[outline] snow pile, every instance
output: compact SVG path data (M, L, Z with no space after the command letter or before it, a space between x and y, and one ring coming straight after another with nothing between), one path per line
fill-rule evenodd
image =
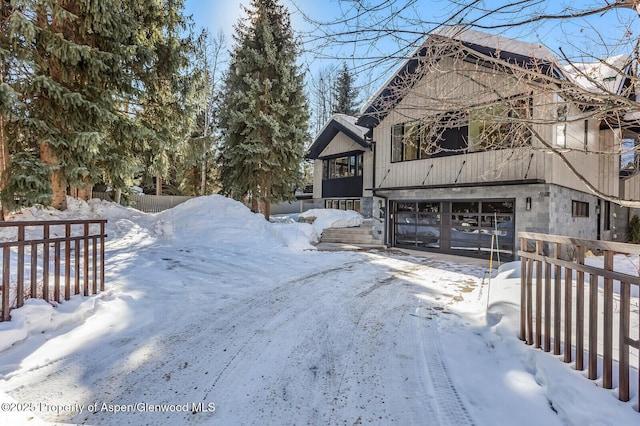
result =
M294 250L315 250L314 244L318 242L323 229L329 227L359 226L363 218L356 213L337 210L315 210L300 215L321 216L313 226L288 220L277 223L270 223L260 214L253 213L243 203L218 195L211 195L192 199L173 208L159 213L146 213L105 200L93 199L88 202L68 197L68 208L65 212L47 208L28 208L12 215L10 220L17 221L61 220L70 219L108 219L107 232L111 239L120 239L132 234L139 236L141 232L145 234L145 238L162 238L174 240L187 239L195 239L204 245L245 245L250 242L253 246L257 240L262 248L287 247ZM0 240L12 240L16 238L16 230L12 228L0 229ZM27 238L40 238L43 231L39 228L27 229ZM64 236L64 226L55 226L51 228L51 237Z
M344 228L360 226L363 222L363 217L357 212L349 210L327 209L312 209L298 215L301 218L316 218L312 224L318 235L321 235L324 229L329 228Z

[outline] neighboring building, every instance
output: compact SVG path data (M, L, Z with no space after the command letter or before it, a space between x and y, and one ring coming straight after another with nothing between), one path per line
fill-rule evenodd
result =
M542 46L455 27L447 27L429 37L422 46L380 89L364 107L358 120L343 116L334 116L316 139L307 157L317 160L313 199L322 200L324 206L341 207L342 200L358 200L364 213L386 220L385 241L386 245L484 257L497 247L503 259L515 257L517 231L530 231L592 239L625 240L628 209L598 198L569 168L575 168L600 191L614 197L640 198L640 181L633 170L620 184L620 156L596 154L600 152L613 152L627 140L637 141L637 135L591 118L570 101L570 93L550 93L549 85L543 86L536 74L588 86L561 66L553 54ZM507 123L493 132L512 132L519 143L488 147L486 141L491 140L485 116L494 120L502 114L505 118L522 117L534 129L525 131ZM603 78L617 92L630 91L629 79L619 73ZM562 150L566 163L541 141L549 141ZM443 126L443 120L456 116L457 123Z
M370 217L372 210L372 184L373 158L371 145L366 136L369 129L355 124L357 118L342 114L334 114L321 130L308 150L306 158L314 160L314 177L313 190L314 208L330 208L359 211L364 217Z

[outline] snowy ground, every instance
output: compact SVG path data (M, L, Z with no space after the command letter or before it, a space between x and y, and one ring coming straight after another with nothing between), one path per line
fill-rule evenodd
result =
M628 404L617 401L615 391L605 390L552 355L528 347L517 339L519 288L516 265L507 265L490 283L486 268L393 251L349 252L316 252L310 244L318 232L309 224L270 224L233 201L215 196L196 199L161 214L149 215L98 201L73 204L67 217L107 217L107 291L95 297L77 297L54 308L41 301L28 301L24 308L12 311L13 320L0 326L0 394L0 425L35 424L41 421L102 425L247 424L387 425L474 424L478 425L629 424L639 421L636 387ZM53 218L51 211L27 211L21 218Z

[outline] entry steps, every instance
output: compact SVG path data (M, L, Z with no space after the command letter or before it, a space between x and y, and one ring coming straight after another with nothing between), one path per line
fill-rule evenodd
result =
M386 248L383 241L382 231L376 225L373 220L365 220L363 224L357 227L341 228L325 228L320 239L320 244L326 245L329 244L338 244L354 246L364 248Z

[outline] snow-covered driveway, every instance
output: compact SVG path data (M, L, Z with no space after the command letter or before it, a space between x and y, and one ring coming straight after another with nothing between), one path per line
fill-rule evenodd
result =
M107 290L96 297L77 297L56 307L32 298L12 313L12 322L0 323L0 425L39 424L36 416L46 421L100 425L248 425L389 425L489 425L634 424L638 418L636 393L628 404L617 401L615 391L604 390L555 356L528 347L517 339L519 291L518 265L510 265L489 283L486 269L459 259L442 260L395 251L331 252L305 251L312 233L311 224L270 224L238 203L219 197L202 197L158 215L147 215L97 201L74 206L73 217L108 217ZM31 210L33 216L49 217L47 211Z
M117 276L135 276L148 282L135 284L146 291L135 293L127 282L113 282L83 326L66 333L63 328L31 344L22 366L10 373L2 387L17 401L36 401L48 407L76 404L85 411L37 412L44 420L97 424L207 424L216 420L223 424L421 424L428 418L441 425L448 419L457 424L471 423L467 413L445 374L438 336L432 327L450 295L439 306L431 302L449 287L430 287L449 272L418 264L376 253L299 253L290 256L259 249L244 252L155 246L138 248L128 263L118 263ZM188 412L153 413L140 411L140 403L152 405L169 404L190 406ZM66 339L81 347L68 354L61 346ZM202 402L213 411L192 413L192 405ZM0 357L0 365L17 365L4 359L17 355L12 352ZM470 289L479 285L481 278L466 277ZM88 413L88 405L97 403L102 412ZM143 276L125 268L141 269L148 262ZM86 345L75 341L84 335L90 340ZM437 374L437 390L433 386L430 374ZM428 283L420 275L431 276ZM92 324L108 320L111 324Z

